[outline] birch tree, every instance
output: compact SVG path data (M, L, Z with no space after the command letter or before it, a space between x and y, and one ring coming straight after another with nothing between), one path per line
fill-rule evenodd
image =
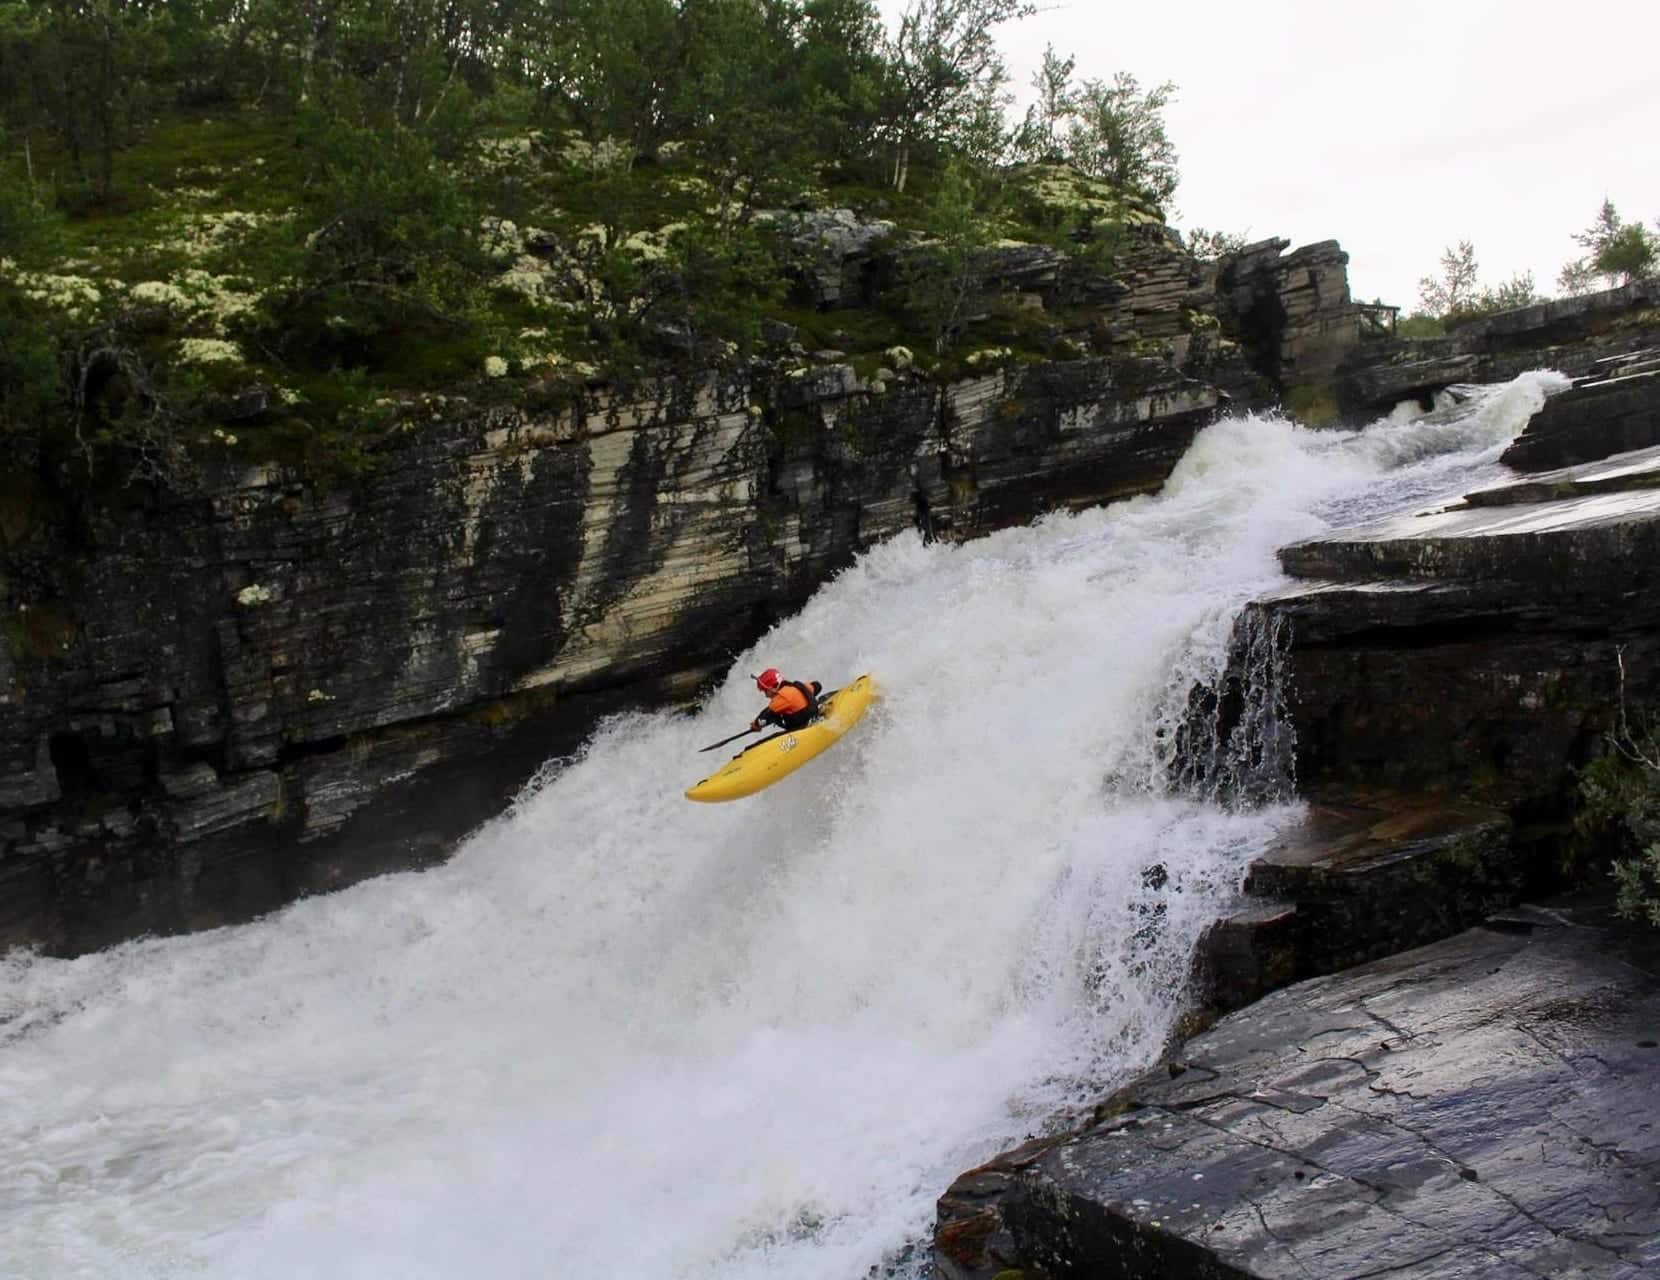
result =
M996 28L1007 22L1028 16L1037 9L1029 0L910 0L886 49L889 67L884 122L891 158L888 180L896 191L905 190L915 149L922 140L947 145L962 138L982 116L982 103L1008 81L1006 67L994 41Z

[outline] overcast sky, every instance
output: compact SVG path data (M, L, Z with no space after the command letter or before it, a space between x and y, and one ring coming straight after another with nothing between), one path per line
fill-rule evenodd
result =
M1388 0L1182 0L1164 5L1093 0L1038 0L1045 12L1002 28L1001 42L1023 104L1046 44L1078 60L1074 79L1110 77L1125 69L1146 85L1173 80L1179 89L1165 121L1181 160L1174 225L1288 238L1294 246L1335 238L1349 254L1352 295L1413 308L1420 276L1436 272L1443 247L1464 238L1474 243L1484 285L1530 270L1541 293L1555 294L1559 267L1582 251L1569 238L1592 221L1605 193L1626 218L1654 225L1660 208L1660 6L1656 0ZM890 21L906 0L881 0Z

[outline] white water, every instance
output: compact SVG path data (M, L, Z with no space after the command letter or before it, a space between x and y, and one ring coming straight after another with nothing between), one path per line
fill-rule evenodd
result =
M1238 606L1281 583L1274 548L1331 526L1492 482L1497 454L1559 378L1532 374L1454 408L1353 433L1308 433L1273 418L1226 420L1203 433L1162 494L954 547L903 537L872 551L742 659L700 714L617 718L439 870L378 879L237 929L125 946L69 962L13 955L0 972L0 1186L0 1274L18 1277L330 1277L792 1277L858 1280L928 1233L937 1197L954 1175L1149 1063L1170 1026L1194 938L1237 888L1246 860L1295 809L1234 813L1165 792L1156 731L1173 723L1192 681L1215 674ZM868 668L887 695L855 733L801 773L742 803L696 807L680 793L722 756L694 750L743 726L759 704L745 673L767 663L830 685Z

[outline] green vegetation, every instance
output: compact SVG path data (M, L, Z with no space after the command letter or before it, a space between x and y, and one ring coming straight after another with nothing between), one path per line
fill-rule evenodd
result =
M1411 340L1424 340L1444 337L1447 333L1447 326L1442 318L1419 311L1410 314L1399 320L1396 331L1398 337Z
M1339 408L1330 387L1324 384L1301 384L1288 389L1285 398L1285 410L1298 422L1311 427L1334 425L1340 418Z
M1420 308L1400 323L1400 336L1410 338L1439 337L1476 317L1542 302L1531 273L1522 273L1495 287L1480 285L1474 245L1463 239L1443 252L1439 275L1422 277L1419 284ZM1556 283L1565 295L1576 296L1632 283L1660 273L1660 219L1653 233L1640 223L1625 222L1610 199L1605 198L1592 225L1571 237L1587 252L1563 266Z
M1607 739L1608 750L1582 771L1580 785L1581 810L1576 820L1578 855L1594 865L1606 858L1611 859L1608 870L1616 885L1616 909L1621 916L1660 928L1660 738L1646 719L1634 726L1626 715L1624 696L1624 665L1621 661L1621 705L1618 727Z
M1237 253L1244 249L1248 241L1248 234L1226 232L1197 227L1188 231L1184 237L1189 251L1196 258L1202 261L1216 261L1227 255Z
M1421 309L1408 317L1406 323L1418 331L1406 336L1440 336L1429 332L1425 321L1438 321L1442 333L1481 316L1529 305L1540 300L1531 273L1522 273L1497 286L1485 287L1479 283L1479 270L1472 242L1461 241L1443 251L1440 276L1421 278L1419 288Z
M1660 929L1660 754L1652 737L1640 741L1627 739L1591 764L1581 775L1580 793L1583 806L1576 825L1582 844L1601 850L1612 848L1620 854L1612 859L1608 872L1616 882L1616 908L1623 917L1645 920Z
M1091 176L1102 178L1122 189L1140 191L1161 205L1169 202L1178 184L1177 156L1164 128L1163 112L1175 95L1175 85L1168 82L1144 91L1134 75L1119 71L1110 83L1090 78L1073 86L1074 58L1061 59L1050 46L1032 83L1037 95L1013 141L1020 156L1031 161L1060 160Z
M1159 222L1177 176L1160 115L1173 86L1143 92L1130 76L1071 84L1072 62L1050 64L1044 135L1006 121L997 29L1033 11L1023 0L911 0L890 35L873 0L444 0L295 0L266 5L233 0L0 0L0 455L62 475L189 486L206 456L285 459L340 478L365 468L406 417L402 402L439 389L559 405L596 380L624 386L652 372L740 360L761 348L768 317L871 365L890 347L915 344L942 368L993 344L1026 351L1036 326L982 284L993 255L1009 241L1053 245L1089 272L1110 271L1124 227ZM799 293L813 250L791 222L792 211L838 206L891 221L898 272L855 311L809 314Z
M1652 233L1640 223L1625 223L1612 201L1605 197L1595 220L1587 229L1572 237L1588 253L1565 264L1557 281L1565 293L1577 295L1593 291L1603 282L1602 287L1618 287L1653 275L1660 270L1660 234Z

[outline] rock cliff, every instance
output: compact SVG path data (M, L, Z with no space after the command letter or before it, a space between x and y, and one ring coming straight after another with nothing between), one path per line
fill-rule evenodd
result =
M1046 360L989 347L944 376L922 376L897 349L876 369L792 344L786 325L771 359L642 384L486 403L458 395L409 396L397 404L372 470L347 483L321 487L293 466L222 459L206 465L199 493L70 491L47 474L7 476L0 499L0 942L72 953L136 934L218 925L381 870L427 864L505 801L547 755L570 749L603 711L684 696L867 544L915 525L932 537L966 538L1058 508L1154 491L1219 404L1273 385L1247 368L1227 309L1218 321L1213 276L1157 224L1131 232L1111 278L1068 278L1059 255L1040 246L1001 246L986 258L987 287L1053 323L1069 358ZM874 271L880 231L847 215L804 225L819 252L805 285L824 309L853 304ZM1251 283L1233 282L1228 306L1322 323L1302 292L1306 261L1341 274L1341 251L1321 245L1276 272L1277 248L1254 252ZM1291 301L1254 302L1252 288L1298 293Z
M1364 418L1387 410L1399 401L1423 397L1458 383L1503 381L1531 369L1550 368L1578 378L1594 375L1601 363L1618 360L1660 343L1660 281L1652 279L1599 293L1551 301L1469 320L1444 339L1397 341L1381 333L1343 358L1335 375L1335 396L1349 417Z

